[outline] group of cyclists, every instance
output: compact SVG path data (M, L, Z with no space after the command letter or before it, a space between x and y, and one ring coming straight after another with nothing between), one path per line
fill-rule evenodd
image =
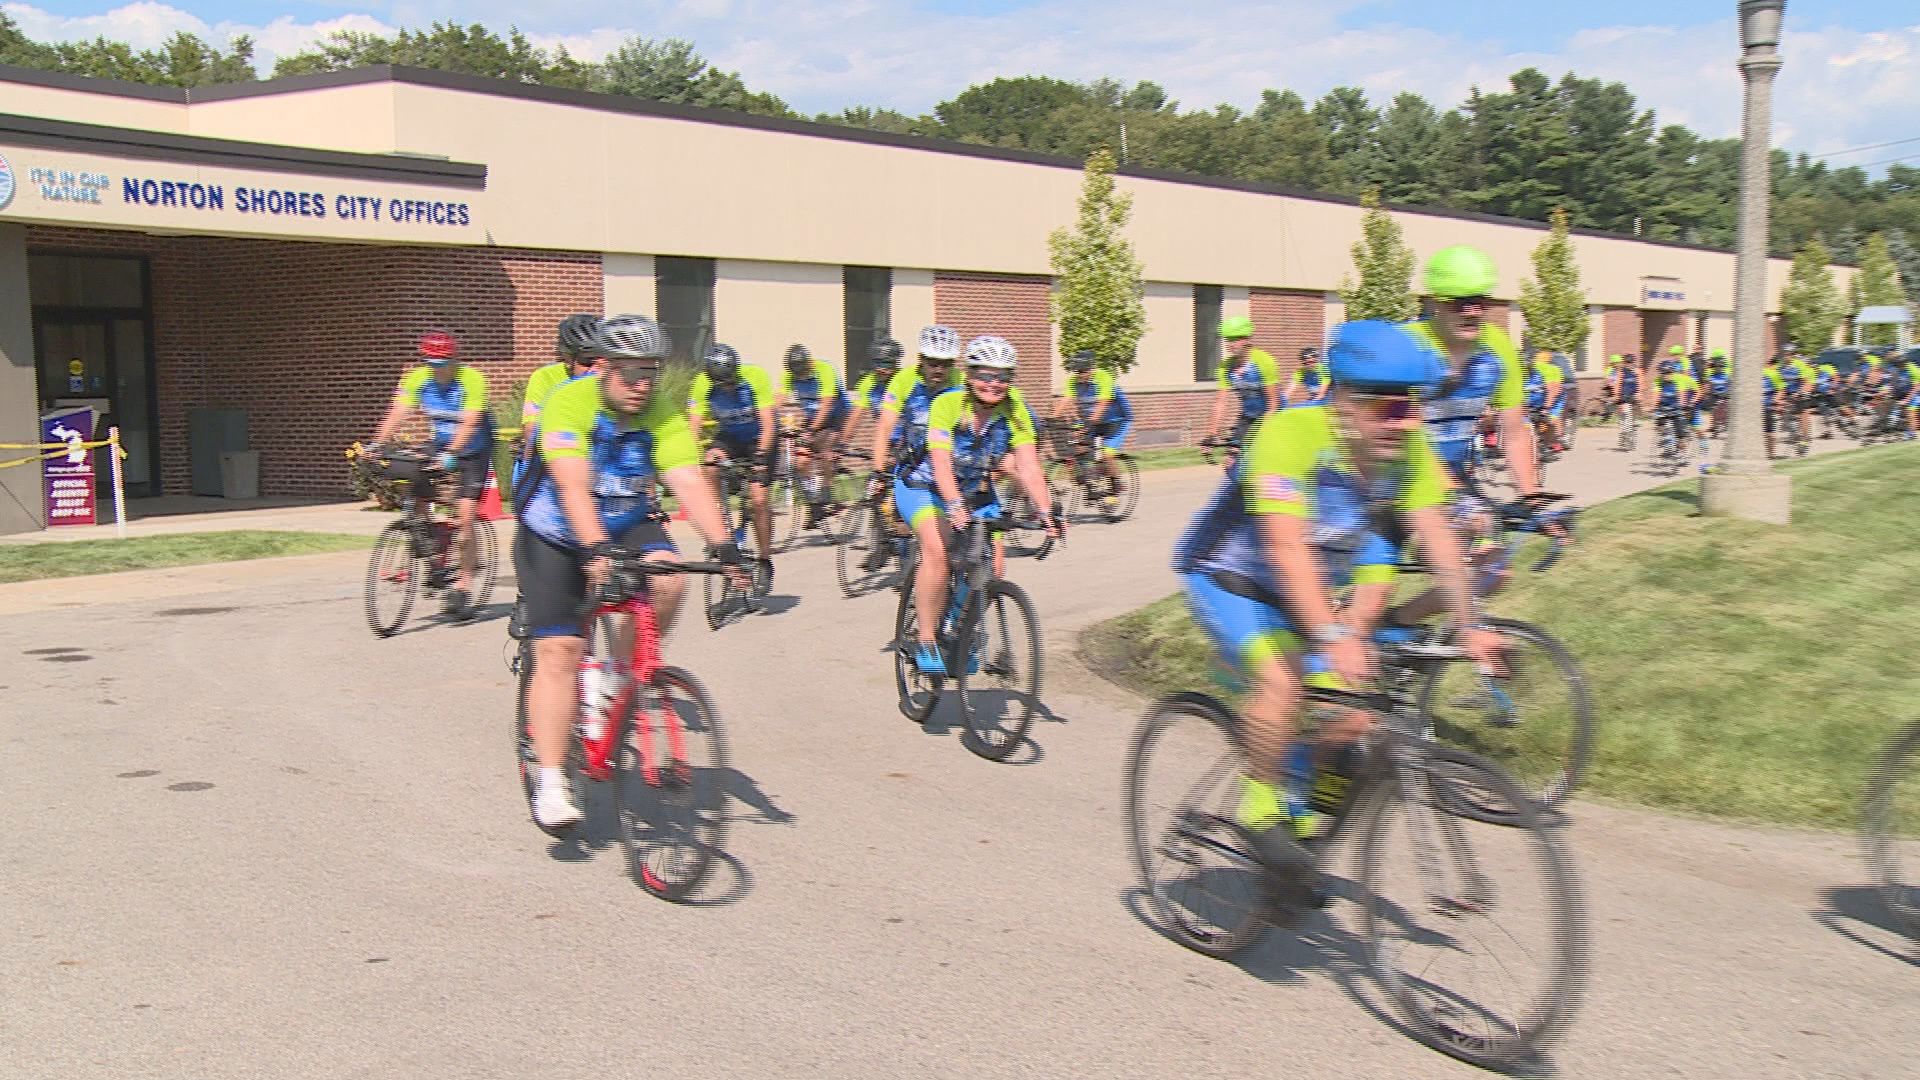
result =
M1821 439L1840 433L1866 438L1920 438L1920 365L1902 357L1889 346L1867 351L1847 371L1830 362L1811 360L1797 344L1788 343L1782 351L1768 358L1762 372L1765 448L1769 458L1782 456L1777 440L1784 434L1797 456L1806 455L1819 417ZM1729 358L1723 349L1690 351L1676 344L1650 368L1633 355L1613 354L1606 363L1605 401L1620 417L1623 448L1631 449L1633 429L1650 404L1656 432L1682 450L1691 444L1697 447L1699 472L1709 473L1708 440L1725 434L1731 387Z

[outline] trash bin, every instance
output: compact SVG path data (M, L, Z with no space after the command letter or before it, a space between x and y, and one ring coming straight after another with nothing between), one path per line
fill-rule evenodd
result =
M230 499L258 499L259 452L255 451L224 451L220 455L221 496Z

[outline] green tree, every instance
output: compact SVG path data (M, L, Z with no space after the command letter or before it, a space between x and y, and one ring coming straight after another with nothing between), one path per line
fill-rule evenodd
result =
M1557 208L1551 214L1551 232L1532 252L1533 276L1522 282L1519 305L1526 320L1528 335L1534 346L1571 356L1578 352L1589 336L1589 317L1574 250L1569 236L1570 218L1566 210Z
M1831 259L1825 244L1815 236L1795 255L1789 277L1781 298L1781 309L1787 337L1805 348L1817 350L1831 343L1836 331L1847 318L1846 300L1834 281L1830 268Z
M1909 300L1901 281L1899 268L1892 258L1886 233L1875 233L1866 241L1853 282L1859 293L1859 307L1888 305L1906 307ZM1865 342L1870 345L1892 345L1898 343L1898 327L1878 325L1864 328Z
M1056 229L1048 239L1055 285L1050 298L1050 319L1060 327L1060 347L1065 354L1091 349L1100 365L1120 373L1132 368L1137 344L1147 328L1143 296L1142 268L1124 231L1131 214L1132 196L1117 192L1114 177L1116 162L1111 152L1102 147L1087 158L1075 226Z
M1456 110L1442 114L1418 94L1402 92L1385 111L1375 129L1374 152L1356 171L1378 188L1384 201L1397 204L1461 207L1458 194L1464 184L1468 121Z
M1898 228L1891 228L1884 233L1890 258L1898 269L1903 292L1909 298L1920 297L1920 250L1910 241L1906 232Z
M1051 78L1029 76L1017 78L1002 78L968 88L951 100L934 107L944 136L965 141L1020 148L1034 148L1047 142L1046 131L1051 115L1065 106L1086 103L1086 92L1080 85Z
M691 43L676 38L657 41L631 36L599 65L591 81L591 88L606 92L665 102L709 107L770 116L795 116L785 102L772 95L750 91L737 73L717 69L695 51Z
M1394 321L1406 321L1418 315L1419 304L1411 288L1416 256L1403 242L1401 229L1390 213L1382 207L1377 189L1362 195L1362 239L1350 248L1359 280L1350 275L1343 278L1340 289L1348 320L1384 319Z
M1325 137L1327 152L1337 168L1342 188L1355 191L1377 186L1381 180L1375 175L1378 157L1375 151L1381 116L1369 103L1363 90L1348 86L1339 86L1329 91L1314 106L1310 115Z
M573 59L562 46L551 53L534 46L514 27L504 39L479 23L463 27L451 22L435 22L426 30L401 29L393 39L359 31L336 31L307 51L281 58L275 65L275 77L345 70L376 65L411 66L528 83L577 88L589 86L594 74L593 67Z
M44 70L58 69L59 59L57 52L51 47L28 38L19 28L18 24L4 12L0 10L0 64Z

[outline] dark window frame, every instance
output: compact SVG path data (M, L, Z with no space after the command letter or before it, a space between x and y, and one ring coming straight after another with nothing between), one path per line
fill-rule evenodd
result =
M843 267L843 301L844 377L849 387L873 368L869 356L870 347L877 339L891 335L892 268L848 265ZM863 306L870 310L856 310ZM876 296L878 302L870 302Z
M671 360L691 366L699 364L707 347L717 340L715 300L717 275L717 259L699 257L657 256L655 262L655 319L672 339ZM683 304L683 300L703 289L705 303Z
M1224 355L1220 335L1220 327L1224 317L1224 287L1216 285L1194 285L1193 291L1194 333L1194 382L1207 383L1217 379L1220 364Z

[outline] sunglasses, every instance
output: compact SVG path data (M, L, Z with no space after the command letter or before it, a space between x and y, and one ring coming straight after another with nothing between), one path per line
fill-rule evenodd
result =
M610 369L618 374L621 380L628 383L651 382L659 377L662 368L655 362L649 361L631 361L611 364Z
M1486 296L1467 297L1441 300L1442 305L1456 311L1464 311L1470 309L1484 310L1490 306L1490 298Z
M1386 422L1403 421L1412 416L1417 405L1416 397L1410 395L1356 394L1353 399L1367 410L1375 420Z
M1013 376L1011 372L1000 369L988 369L974 368L969 370L968 375L969 379L990 383L1007 384L1013 382Z

